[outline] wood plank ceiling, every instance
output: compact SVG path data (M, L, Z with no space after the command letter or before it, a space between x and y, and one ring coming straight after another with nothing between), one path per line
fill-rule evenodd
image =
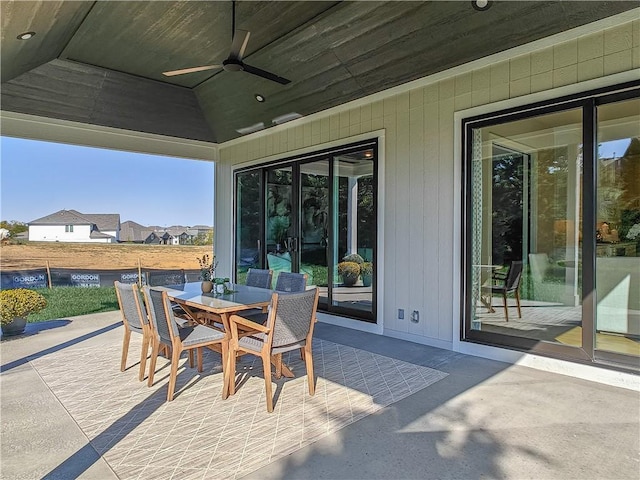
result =
M232 38L232 3L228 1L50 1L0 1L1 26L1 106L4 110L205 141L224 142L241 135L237 130L262 122L268 129L274 118L293 112L306 115L528 42L637 7L636 1L496 1L485 11L476 11L470 1L286 1L239 1L236 5L236 28L251 32L244 60L249 64L292 80L285 86L245 72L232 72L219 69L171 77L162 76L163 71L220 63L228 57ZM29 30L37 34L27 41L15 37ZM258 104L253 95L264 94L266 102Z

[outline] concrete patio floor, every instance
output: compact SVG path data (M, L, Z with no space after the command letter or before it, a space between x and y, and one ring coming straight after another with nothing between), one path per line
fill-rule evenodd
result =
M465 479L496 478L519 479L640 479L640 392L507 364L319 323L315 332L319 341L356 348L362 351L444 373L438 380L365 416L265 464L256 464L256 469L241 478L412 479ZM123 334L118 311L29 325L26 336L3 340L0 346L2 369L0 377L1 422L0 477L4 479L69 478L119 479L118 467L110 456L101 454L68 406L68 399L59 397L45 366L64 355L75 358L73 372L82 371L83 365L77 361L79 351L102 351L108 360L100 367L122 378L137 377L136 367L120 373L118 351ZM187 478L175 467L142 470L136 478ZM221 471L192 469L190 478L228 478ZM269 421L262 396L256 394L256 422ZM172 408L189 405L189 394L181 394L171 403ZM154 387L163 396L167 383ZM126 438L135 445L135 431ZM88 377L102 372L86 371ZM136 353L131 349L129 365ZM285 403L285 393L277 401Z

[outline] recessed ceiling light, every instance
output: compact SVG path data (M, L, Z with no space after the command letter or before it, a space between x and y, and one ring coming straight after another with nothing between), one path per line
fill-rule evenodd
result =
M16 38L22 40L27 40L33 37L36 33L32 31L28 31L30 32L25 32L18 35Z
M273 125L277 125L282 124L302 117L302 115L298 113L294 112L292 112L277 117L272 120Z
M236 130L239 133L243 135L259 131L265 128L264 122L260 122L255 124L248 127L240 128Z
M472 3L473 8L479 11L484 11L488 10L491 6L492 2L491 0L474 0L470 3Z
M371 150L367 150L366 152L365 150L364 157L367 158L372 158L373 156L373 152Z
M257 94L254 95L255 99L260 103L265 102L266 98L262 95L257 93Z

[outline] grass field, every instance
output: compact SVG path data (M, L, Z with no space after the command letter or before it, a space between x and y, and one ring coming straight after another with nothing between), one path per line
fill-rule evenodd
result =
M174 269L195 270L199 268L198 259L205 254L211 254L213 246L149 245L127 244L91 244L30 242L22 245L1 245L0 250L0 270L5 271L41 268L45 268L48 262L50 268L55 268L111 270L136 269L140 260L141 268L158 269ZM114 287L87 288L67 287L56 287L52 289L37 289L48 301L47 307L39 313L30 315L27 321L36 322L114 310L118 309Z
M25 244L15 245L1 245L0 250L0 268L4 271L41 268L45 268L49 262L49 268L66 268L112 270L133 269L137 268L139 260L142 268L157 269L174 269L197 270L199 267L197 259L212 252L212 246L170 245L110 244L105 244L30 242Z
M30 314L28 318L28 322L38 322L55 319L61 319L81 315L117 310L119 309L114 287L85 288L69 287L56 287L52 289L36 289L36 291L43 295L47 301L47 307L38 313Z

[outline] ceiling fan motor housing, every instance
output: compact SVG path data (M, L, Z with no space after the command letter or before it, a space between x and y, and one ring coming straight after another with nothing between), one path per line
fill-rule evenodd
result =
M224 61L223 62L223 69L226 71L235 72L244 70L244 68L243 64L240 60L234 59L228 59Z

